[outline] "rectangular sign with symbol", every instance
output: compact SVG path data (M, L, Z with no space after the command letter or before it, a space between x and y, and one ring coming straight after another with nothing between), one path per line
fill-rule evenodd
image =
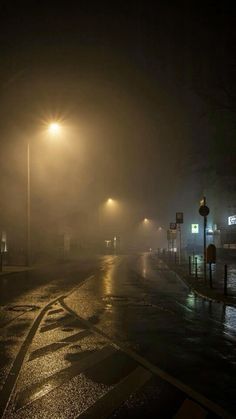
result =
M191 226L191 230L192 234L198 234L199 232L199 224L192 224Z
M176 223L178 224L182 224L183 222L183 212L176 212Z
M231 215L233 216L229 216L228 219L228 225L236 225L236 215Z
M170 224L170 229L172 230L176 230L177 226L176 227L176 223L172 222Z

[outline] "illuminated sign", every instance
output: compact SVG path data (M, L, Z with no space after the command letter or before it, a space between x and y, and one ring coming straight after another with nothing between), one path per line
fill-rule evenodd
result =
M228 219L228 225L236 225L236 215L231 215L233 216L229 216Z
M192 234L198 234L199 232L199 224L192 224L191 226L191 230Z

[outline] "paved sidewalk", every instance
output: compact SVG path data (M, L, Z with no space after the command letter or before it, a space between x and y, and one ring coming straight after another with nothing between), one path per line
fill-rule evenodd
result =
M10 274L25 272L34 270L47 266L51 265L51 263L42 263L40 264L35 264L29 267L27 266L15 265L9 266L11 265L3 266L2 272L1 270L0 275L0 276L4 276Z
M166 257L159 256L172 270L176 272L185 283L190 287L192 291L201 296L210 300L220 302L227 305L236 306L236 263L227 263L228 269L227 294L228 295L224 295L224 263L222 262L212 265L212 288L210 288L209 273L209 268L207 264L207 278L204 282L203 273L203 267L202 258L198 256L197 275L197 279L195 276L195 266L192 262L191 267L191 276L189 273L189 265L185 260L182 264L175 263L170 258Z
M27 271L32 270L37 268L34 266L30 267L24 266L4 266L2 271L0 272L0 276L5 276L3 275Z

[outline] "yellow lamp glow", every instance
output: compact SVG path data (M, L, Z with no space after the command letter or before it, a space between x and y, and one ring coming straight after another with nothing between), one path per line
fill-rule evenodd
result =
M48 129L49 133L53 135L55 135L59 133L60 129L60 125L58 123L54 122L53 122L49 125Z

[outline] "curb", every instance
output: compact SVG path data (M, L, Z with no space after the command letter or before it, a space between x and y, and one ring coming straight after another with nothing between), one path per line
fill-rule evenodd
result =
M212 302L221 303L221 304L230 306L236 308L236 302L225 301L220 299L217 299L211 296L205 294L197 290L194 286L195 285L190 284L186 278L187 277L182 276L178 271L176 271L164 261L164 262L172 272L174 272L183 283L195 294L199 297Z
M40 269L40 268L50 266L54 264L46 264L44 265L37 265L29 267L25 267L24 269L12 271L4 271L0 272L0 277L2 276L16 274L29 272Z
M3 276L14 274L24 273L30 271L37 269L36 266L35 268L31 268L19 270L13 271L4 271L0 272L0 277Z

